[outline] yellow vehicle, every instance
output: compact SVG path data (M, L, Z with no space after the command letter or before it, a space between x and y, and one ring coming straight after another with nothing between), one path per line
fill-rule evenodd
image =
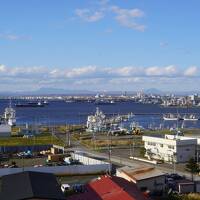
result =
M134 127L132 131L132 134L135 135L141 135L141 131L140 128Z

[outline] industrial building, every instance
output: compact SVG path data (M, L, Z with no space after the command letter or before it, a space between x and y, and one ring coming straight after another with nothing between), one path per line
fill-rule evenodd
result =
M164 191L165 187L165 173L164 173L157 169L153 167L142 166L139 168L124 166L126 167L118 168L116 171L116 175L136 184L139 189L143 191L149 191L152 193L156 192L160 192Z
M144 142L144 147L146 151L145 156L146 157L151 160L152 159L163 160L161 161L172 163L182 163L187 162L191 157L195 158L196 156L196 150L198 142L198 138L193 138L175 135L165 135L164 138L158 137L143 136L142 139Z

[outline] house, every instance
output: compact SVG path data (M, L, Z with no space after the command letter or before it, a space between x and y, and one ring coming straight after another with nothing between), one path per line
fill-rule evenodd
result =
M1 179L1 186L0 199L5 200L20 200L18 199L28 200L32 199L37 200L62 200L66 199L63 194L59 185L54 175L49 173L32 172L28 171L30 172L23 172L15 174L3 176Z
M164 173L157 169L153 167L150 167L142 166L139 168L137 168L125 166L126 167L118 168L116 171L116 175L136 184L139 189L143 191L150 191L151 193L156 192L161 192L164 190L165 186L165 173Z
M146 151L145 156L149 159L153 159L162 160L165 162L174 163L172 162L178 163L182 163L187 162L191 157L195 158L196 155L197 139L188 137L173 135L165 135L165 138L157 137L143 136L142 139L144 142L144 147Z
M128 181L120 177L112 176L102 176L102 177L95 181L91 182L85 186L85 192L80 194L74 195L71 196L66 199L70 200L147 200L148 198L143 195L139 190L135 184Z

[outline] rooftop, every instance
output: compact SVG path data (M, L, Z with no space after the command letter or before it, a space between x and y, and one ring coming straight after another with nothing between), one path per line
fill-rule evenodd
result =
M124 167L117 169L119 172L122 172L128 176L132 179L136 181L138 181L147 179L155 177L163 176L166 174L157 169L153 167L150 167L142 166L139 168L137 168L125 166L126 167Z
M147 200L147 198L142 194L134 183L129 182L126 180L122 178L114 176L110 177L111 176L102 176L101 178L90 183L86 185L86 192L81 194L75 195L68 197L68 200Z
M63 194L59 185L54 175L49 173L32 172L28 171L30 172L22 172L20 173L3 176L1 180L1 188L0 199L10 200L23 199L45 199L58 200L62 200L66 199Z

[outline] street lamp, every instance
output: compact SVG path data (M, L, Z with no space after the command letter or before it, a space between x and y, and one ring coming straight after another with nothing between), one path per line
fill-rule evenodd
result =
M108 149L109 163L109 173L111 176L111 160L112 146L112 134L110 130L108 133L109 140L108 145Z

